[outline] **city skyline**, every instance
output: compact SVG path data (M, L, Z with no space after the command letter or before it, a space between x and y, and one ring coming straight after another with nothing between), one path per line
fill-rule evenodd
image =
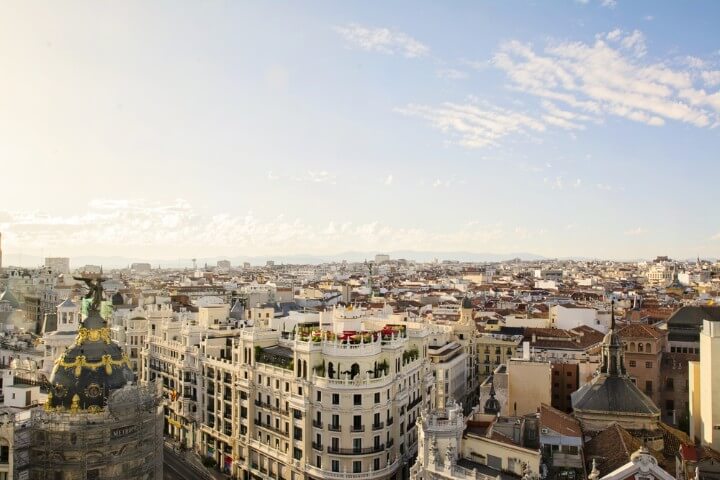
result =
M585 257L617 259L718 257L720 226L709 210L717 197L713 183L720 170L714 159L720 115L720 43L712 21L720 6L708 1L695 10L653 2L586 0L537 5L525 2L444 5L398 3L374 10L357 3L271 6L258 3L203 5L129 2L112 6L81 2L15 4L0 17L0 85L7 94L0 113L5 201L0 208L0 229L5 257L105 255L153 259L334 254L344 252L436 251L505 254L524 252L550 258Z

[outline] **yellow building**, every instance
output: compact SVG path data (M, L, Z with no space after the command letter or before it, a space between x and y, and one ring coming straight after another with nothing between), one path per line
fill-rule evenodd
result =
M715 449L720 449L720 365L716 365L720 360L720 323L705 318L700 336L700 361L689 362L690 433L691 436L704 445L708 445Z

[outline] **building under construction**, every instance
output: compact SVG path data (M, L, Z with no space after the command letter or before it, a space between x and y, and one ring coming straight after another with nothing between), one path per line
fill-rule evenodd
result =
M129 385L112 393L103 412L95 413L51 412L36 410L30 423L31 441L29 448L29 474L19 475L15 477L33 480L157 479L162 479L162 412L158 409L156 392L149 388Z
M162 413L157 390L152 386L138 386L129 365L129 360L110 338L110 332L99 312L102 295L101 278L83 278L89 286L92 302L74 343L56 359L48 387L48 399L44 409L34 409L24 428L25 440L20 442L16 425L13 457L28 460L14 463L13 478L35 480L161 480L163 467Z

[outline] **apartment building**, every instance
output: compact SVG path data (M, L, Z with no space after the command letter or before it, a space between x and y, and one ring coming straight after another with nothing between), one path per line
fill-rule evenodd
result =
M181 324L179 328L160 330L143 354L143 380L161 377L166 398L166 432L215 462L226 472L239 478L271 477L284 479L397 478L417 452L416 421L423 404L433 408L435 401L435 380L428 362L427 327L420 324L387 325L380 319L339 311L333 316L332 329L321 328L318 322L298 323L292 330L274 329L258 318L252 327L236 328L229 324Z
M625 354L625 368L627 373L641 390L660 408L662 402L661 375L662 355L665 350L667 341L667 332L651 326L642 324L631 324L620 328L618 333L622 342Z

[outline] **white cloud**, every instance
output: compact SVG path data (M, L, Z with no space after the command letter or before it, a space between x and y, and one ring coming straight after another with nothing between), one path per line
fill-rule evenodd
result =
M701 77L706 85L712 87L720 85L720 70L714 70L710 71L705 71L701 72Z
M275 181L279 180L279 176L275 175L272 171L268 171L267 175L267 179L270 181Z
M333 29L342 36L349 42L367 51L375 51L387 54L400 54L408 58L421 57L427 55L429 51L428 47L403 32L394 31L386 28L372 28L366 27L356 24L351 24L344 26L337 26Z
M421 118L427 121L437 129L452 136L459 145L470 148L478 148L497 145L500 139L510 134L515 133L541 132L545 130L545 125L539 120L523 113L513 111L484 103L479 104L475 103L458 104L446 102L436 107L424 105L411 104L395 110L405 115Z
M693 69L701 69L705 67L706 63L705 61L700 58L693 56L686 56L684 60L684 63L689 67Z
M649 22L654 20L654 16L652 15L647 15L643 17L644 20Z
M392 185L393 181L393 176L394 175L390 174L383 180L384 185L388 186Z
M165 204L140 201L114 200L95 200L81 213L74 215L52 215L41 212L8 212L0 218L5 253L45 249L69 255L80 254L138 256L138 252L159 251L162 258L175 258L179 255L191 256L202 250L209 255L218 250L235 251L250 255L278 253L326 253L344 250L472 250L481 245L493 245L507 233L498 225L465 224L448 231L436 232L418 228L401 228L375 222L355 223L334 219L320 219L314 214L307 219L279 216L272 218L259 218L250 213L242 215L223 213L202 214L186 201L179 199Z
M448 69L444 69L436 71L436 75L440 78L451 80L462 80L468 77L467 73L454 69L450 68Z
M624 232L625 236L638 236L643 235L648 232L645 228L641 227L637 227L632 229L631 229Z
M306 181L314 183L319 183L336 184L336 176L328 171L322 170L320 171L308 171L306 176L297 179L301 181Z
M617 0L601 0L601 6L608 8L615 8L617 5Z
M594 122L608 115L621 117L653 126L662 126L667 119L706 128L717 122L720 111L720 94L707 92L695 85L700 78L688 71L669 67L666 63L643 61L646 54L645 36L639 31L625 32L618 29L597 36L594 43L574 42L562 42L548 45L542 50L514 40L503 44L494 57L494 65L505 72L510 81L509 87L555 103L562 111L589 116ZM551 115L545 122L566 128L577 128L579 121ZM716 77L708 72L702 79L713 81ZM563 125L562 118L569 123Z

